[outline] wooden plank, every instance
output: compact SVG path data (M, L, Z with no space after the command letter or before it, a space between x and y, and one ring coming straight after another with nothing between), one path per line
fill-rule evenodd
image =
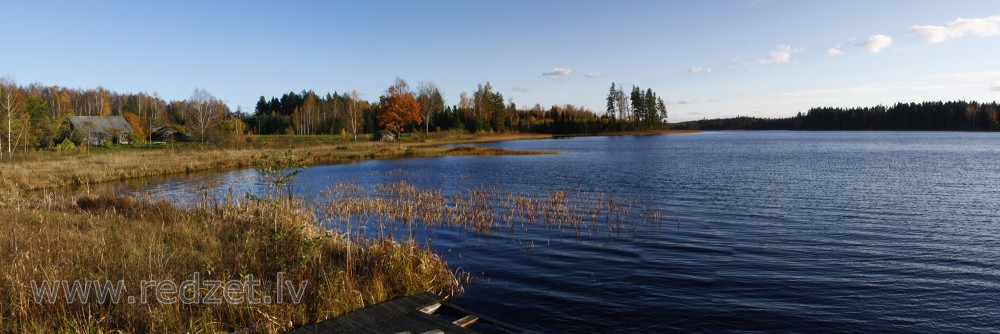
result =
M493 325L508 333L534 333L524 329L499 320L469 311L455 305L448 303L444 303L438 311L445 314L450 314L454 316L459 316L471 314L478 316L481 322L488 323Z
M480 318L474 315L466 315L466 316L456 320L452 322L454 324L460 327L467 328L478 320Z
M441 304L439 303L433 303L435 304L428 305L420 308L419 311L424 313L427 314L432 314L438 310L441 306Z

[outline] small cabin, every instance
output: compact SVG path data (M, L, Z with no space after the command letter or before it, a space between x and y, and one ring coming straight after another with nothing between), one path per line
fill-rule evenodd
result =
M70 116L67 121L71 131L82 133L85 143L92 145L103 145L109 141L120 144L129 144L128 135L134 131L126 120L120 116Z
M376 141L388 142L392 142L395 140L395 136L391 131L385 130L381 130L375 133L374 132L372 139Z
M177 129L171 126L150 126L150 136L151 140L156 141L178 141L182 140L186 138L185 134L181 132Z

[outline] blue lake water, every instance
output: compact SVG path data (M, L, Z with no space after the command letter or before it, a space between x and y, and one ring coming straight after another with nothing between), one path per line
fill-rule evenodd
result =
M1000 134L947 132L764 132L711 132L683 135L604 137L499 142L481 145L501 148L559 150L557 155L421 158L309 167L296 179L295 194L311 198L338 181L373 184L406 180L422 187L454 192L485 185L513 193L539 194L562 189L636 198L641 205L663 210L666 220L661 226L641 225L633 235L604 237L577 237L546 229L500 233L485 238L468 231L441 229L425 236L454 268L461 268L479 276L456 304L538 332L623 332L724 331L873 332L902 331L935 332L1000 332ZM164 194L199 189L241 192L261 187L252 170L164 180L142 186L139 191Z

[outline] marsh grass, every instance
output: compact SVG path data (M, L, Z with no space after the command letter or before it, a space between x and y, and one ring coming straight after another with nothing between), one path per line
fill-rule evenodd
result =
M402 231L412 237L415 227L430 228L441 227L465 229L487 237L495 232L511 235L516 231L529 238L529 230L539 228L556 231L564 235L576 237L605 238L634 235L644 226L659 228L665 218L661 210L640 205L638 198L624 198L582 191L555 190L536 196L505 192L495 187L473 187L449 194L439 189L421 189L406 180L367 187L352 183L339 183L325 191L323 207L318 209L325 221L349 227L363 225L375 231L376 237L385 237L388 231Z
M312 153L303 163L309 165L352 162L365 160L416 157L436 157L452 155L476 155L481 156L515 154L547 154L555 152L543 151L512 151L489 148L458 148L441 145L448 144L531 138L542 138L546 136L509 134L497 135L466 135L456 134L440 135L417 142L385 143L364 141L349 142L321 137L300 138L293 136L268 137L264 144L231 148L194 145L176 149L129 149L65 156L52 152L35 153L12 160L0 160L0 187L14 187L24 190L35 190L62 187L79 187L104 182L203 171L217 171L249 168L253 166L254 158L269 150L287 150L297 156L305 156L307 152Z
M446 296L460 293L459 281L440 257L411 240L352 238L320 227L316 216L300 202L288 201L281 205L235 199L199 203L183 208L164 201L106 195L75 197L48 192L26 195L23 191L8 188L0 192L0 204L5 209L0 234L0 332L148 332L165 333L230 332L247 329L263 333L280 332L400 296L427 291ZM52 304L34 302L29 281L74 280L124 280L126 296L138 292L142 280L188 280L196 271L205 279L244 279L250 275L263 280L265 290L274 288L272 279L280 271L290 278L309 280L300 304L156 304L67 303L63 298Z

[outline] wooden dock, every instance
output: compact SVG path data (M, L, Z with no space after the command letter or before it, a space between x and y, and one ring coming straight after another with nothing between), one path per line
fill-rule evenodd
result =
M484 331L492 333L530 333L530 332L494 319L470 312L446 302L442 298L430 293L423 293L381 303L348 313L341 316L301 327L285 334L307 334L348 333L361 334L390 333L433 334L466 333L478 333L473 326L482 326Z

